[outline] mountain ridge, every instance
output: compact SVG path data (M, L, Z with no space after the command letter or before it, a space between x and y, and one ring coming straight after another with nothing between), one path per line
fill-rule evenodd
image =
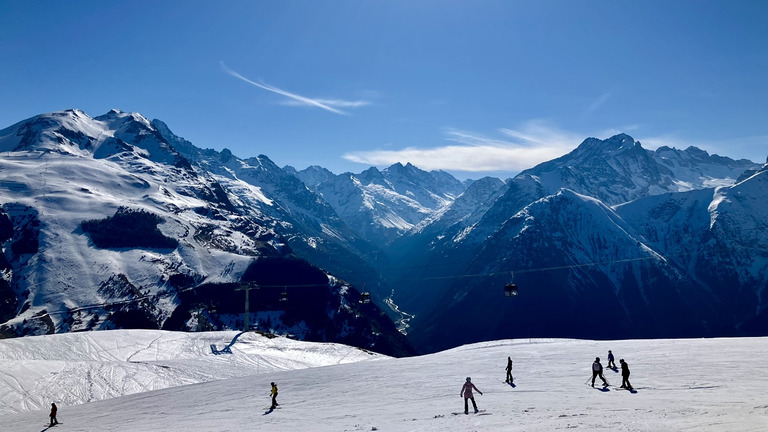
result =
M322 340L339 340L402 355L412 352L408 344L373 304L359 304L359 291L328 273L294 257L294 249L337 251L341 258L355 245L354 235L336 232L345 228L331 208L318 201L312 193L264 157L243 162L216 152L209 159L193 152L191 145L180 145L184 156L170 143L185 144L168 129L157 129L141 115L114 111L92 119L80 111L70 110L35 117L0 131L0 171L7 175L0 186L1 219L12 229L3 242L4 258L0 330L5 336L126 327L189 329L236 328L243 325L242 302L233 299L238 284L259 283L266 276L253 270L255 262L268 258L285 270L286 281L294 271L313 278L312 291L300 290L278 309L280 289L266 287L252 301L252 321L272 330ZM125 222L144 231L116 234L148 237L152 231L172 240L176 246L99 246L91 228L86 229L85 220L109 230L125 230ZM230 174L222 162L215 166L219 171L203 169L203 163L227 158L234 168L238 165L245 177L270 169L281 175L256 187ZM287 188L297 202L278 195ZM267 308L284 312L259 314ZM351 334L349 328L359 328L359 333ZM273 276L270 283L281 283Z
M453 343L519 336L523 322L507 316L519 306L496 300L497 290L514 277L521 289L516 302L527 306L521 315L542 335L577 337L649 337L740 334L742 326L754 334L767 306L762 299L768 273L763 251L768 245L759 234L765 222L764 165L709 154L692 146L684 151L663 147L651 152L625 133L602 140L589 137L570 153L527 170L506 181L490 178L462 182L441 171L426 172L408 163L336 175L322 167L280 168L264 154L242 160L227 150L202 149L174 134L164 122L116 110L92 119L78 109L39 115L0 131L0 205L0 242L5 252L0 260L0 325L5 334L31 334L132 325L197 329L235 328L242 325L242 303L231 298L236 287L262 285L253 319L278 331L296 333L319 340L346 340L364 347L380 346L387 353L413 352L387 315L424 351L448 347ZM96 233L128 216L157 247L97 248ZM609 331L531 315L551 310L585 324L595 320L576 311L591 303L610 312L610 320L620 323ZM478 310L484 303L493 305L482 315L492 323L472 332L450 321L461 309ZM115 303L114 309L83 308L107 300ZM290 306L313 302L326 312ZM364 289L373 296L373 304L361 303ZM756 236L745 236L744 223L750 223ZM304 285L325 287L316 292L302 290ZM344 328L363 328L358 337ZM92 287L88 295L77 286ZM537 294L528 287L545 287ZM282 305L281 295L292 299ZM177 243L162 243L163 236ZM322 330L324 320L333 326Z

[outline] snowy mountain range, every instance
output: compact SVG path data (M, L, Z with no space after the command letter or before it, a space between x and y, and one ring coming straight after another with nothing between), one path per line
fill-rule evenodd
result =
M641 144L626 134L620 134L604 140L589 137L570 153L522 172L516 177L540 185L547 195L556 193L561 187L594 197L609 205L616 205L651 195L656 195L667 192L680 192L710 187L731 185L747 170L756 168L756 164L747 160L736 160L709 154L695 147L691 147L683 151L665 147L652 151L645 150Z
M647 150L625 133L603 140L590 137L569 154L524 171L510 179L485 178L464 183L441 171L427 172L409 164L336 175L321 167L279 168L265 155L242 160L227 150L202 149L174 134L164 122L114 110L94 119L79 110L39 115L0 131L0 245L0 333L10 336L111 328L160 328L172 330L223 330L243 327L243 288L250 288L250 320L266 331L291 334L300 339L343 342L395 356L414 353L396 324L418 351L428 352L482 340L532 336L606 338L741 335L768 335L768 314L763 296L768 279L766 165L709 154L696 148ZM520 289L517 298L503 298L502 287L513 280ZM371 291L373 303L361 302L361 291Z
M373 166L359 174L347 173L336 175L321 167L313 166L299 172L291 167L286 167L286 171L291 172L332 206L348 226L361 236L376 244L383 245L402 235L436 213L447 208L466 189L466 185L447 173L439 171L426 172L408 163L404 166L399 162L381 171Z
M93 119L81 111L71 110L37 116L0 131L0 188L2 247L0 290L0 332L7 336L116 328L154 328L206 330L243 327L244 292L235 292L237 287L260 285L260 290L251 290L251 321L264 330L292 334L301 339L339 341L400 355L411 351L406 340L374 304L359 304L360 292L293 253L298 248L311 258L319 256L365 267L350 251L367 246L352 235L329 206L264 157L242 161L225 152L202 151L172 135L163 123L147 121L142 115L113 111Z
M597 338L706 336L730 334L764 334L768 328L754 323L765 322L766 303L760 298L768 282L768 190L763 186L768 174L766 166L707 155L696 149L681 151L663 148L651 153L623 134L604 141L589 139L570 154L521 173L509 182L507 189L475 224L454 224L448 237L414 235L400 241L415 252L408 258L428 269L412 279L435 277L419 302L404 303L414 311L412 341L422 349L440 349L480 338L520 337L524 335ZM521 293L519 298L495 301L513 278ZM479 322L467 327L454 319L460 313L483 317ZM433 268L438 258L453 263L452 267ZM403 286L404 290L420 290L420 286Z

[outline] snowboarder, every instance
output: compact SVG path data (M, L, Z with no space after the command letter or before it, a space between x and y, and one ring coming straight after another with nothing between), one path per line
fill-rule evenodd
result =
M274 382L271 382L271 392L272 402L271 409L275 409L279 405L276 400L276 399L278 395L278 388Z
M468 415L468 400L471 399L475 414L479 412L472 392L473 389L482 395L483 393L471 382L471 378L467 377L465 382L461 390L460 395L464 397L464 405L465 409L464 413Z
M603 381L605 388L609 385L603 375L603 367L600 362L600 358L598 356L593 363L592 368L592 387L594 387L595 379L599 376Z
M608 362L607 367L611 369L617 369L616 365L615 364L615 358L611 350L609 350L608 353Z
M633 388L630 383L629 381L630 371L628 365L624 360L625 359L620 359L620 362L622 374L622 383L621 388L625 388L628 390L633 390Z
M50 427L52 427L57 424L59 423L56 418L57 414L57 407L55 403L51 403L50 420Z
M508 358L508 362L506 368L506 378L505 382L507 383L511 383L513 382L513 378L511 373L512 369L513 362L509 356Z

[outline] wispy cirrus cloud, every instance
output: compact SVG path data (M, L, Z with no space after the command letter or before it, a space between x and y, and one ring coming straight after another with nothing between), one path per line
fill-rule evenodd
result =
M399 162L404 163L409 162L423 169L474 172L517 172L531 167L539 163L561 156L575 148L585 137L579 134L563 131L543 121L536 120L525 123L514 129L504 128L498 130L499 136L490 137L471 132L454 129L446 129L444 138L457 144L428 148L409 147L398 150L375 150L345 153L342 157L350 161L371 165L384 166Z
M222 60L220 64L223 70L228 74L247 83L259 88L287 97L289 99L280 104L291 106L306 106L319 108L337 114L344 115L348 115L348 113L338 108L358 108L363 106L370 105L369 101L360 100L356 101L351 101L336 99L311 98L286 91L263 82L256 82L249 79L226 66Z
M335 99L327 99L315 98L313 100L327 106L333 107L344 108L357 108L369 105L372 103L368 101L350 101ZM291 106L304 106L308 105L305 102L291 99L281 102L282 105Z
M582 115L582 119L590 117L595 112L608 102L612 95L610 92L607 92L602 94L590 103L586 108Z

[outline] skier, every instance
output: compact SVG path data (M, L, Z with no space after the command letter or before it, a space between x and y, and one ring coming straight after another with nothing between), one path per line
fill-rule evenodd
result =
M279 405L276 400L276 399L278 395L278 388L274 382L271 382L271 392L272 402L271 409L275 409Z
M620 363L622 372L622 383L621 388L625 388L628 390L633 390L633 388L630 383L629 381L630 371L628 365L624 360L625 359L620 359Z
M609 385L603 375L603 368L600 362L600 358L596 357L595 361L593 362L592 369L592 387L594 387L595 378L599 376L602 380L605 388Z
M617 369L616 365L615 364L615 359L613 354L611 350L609 350L608 353L608 362L607 367L611 369Z
M461 390L460 395L464 397L465 414L468 414L468 399L471 399L475 414L479 412L472 392L473 389L482 395L483 393L471 382L471 378L467 377L465 382Z
M508 357L508 362L506 368L506 378L505 382L507 383L511 383L513 382L513 378L511 373L513 361L512 362L511 357Z
M51 403L50 419L50 426L48 427L52 427L55 425L59 423L56 418L57 414L57 407L55 403Z

